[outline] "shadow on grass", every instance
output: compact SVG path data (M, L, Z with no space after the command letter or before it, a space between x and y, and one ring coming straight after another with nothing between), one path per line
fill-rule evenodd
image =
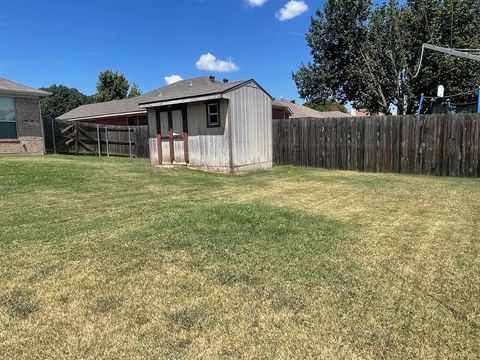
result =
M27 319L31 315L39 309L39 302L35 296L34 292L28 290L22 289L16 289L11 292L0 297L0 306L5 307L9 315L15 318L23 320Z
M123 305L123 298L119 296L115 295L107 295L109 296L105 296L97 298L94 303L92 307L93 310L98 313L107 313L117 309L118 308Z
M355 225L348 225L340 221L322 216L317 216L280 207L255 203L251 204L221 203L219 204L200 204L194 207L185 207L180 204L168 214L161 216L161 220L145 229L144 236L140 237L138 233L131 233L127 235L129 242L142 241L148 242L147 246L152 252L171 253L170 259L185 270L194 273L200 273L209 277L220 286L243 287L249 292L270 302L274 308L290 310L296 314L305 308L304 296L308 296L306 292L299 293L294 289L298 286L303 289L317 285L333 287L337 293L349 299L355 296L356 280L353 269L341 250L351 242L351 232L355 229ZM188 292L190 287L187 286L180 291ZM174 254L183 254L176 258Z
M202 322L203 316L202 312L196 309L186 308L180 308L180 309L164 313L165 318L173 325L178 328L186 330L190 330L197 326Z

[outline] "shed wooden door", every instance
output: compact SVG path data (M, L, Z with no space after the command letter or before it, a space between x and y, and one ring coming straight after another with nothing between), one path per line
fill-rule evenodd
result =
M159 134L157 131L158 137L161 141L161 150L159 153L159 162L162 164L188 164L188 124L186 116L186 107L178 108L163 109L157 112L158 125Z

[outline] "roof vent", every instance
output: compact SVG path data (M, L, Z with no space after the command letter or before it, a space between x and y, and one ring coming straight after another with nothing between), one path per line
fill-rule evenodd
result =
M210 74L209 78L211 82L215 82L216 81L215 76L211 75Z
M224 83L228 83L230 81L226 78L224 78L223 81Z

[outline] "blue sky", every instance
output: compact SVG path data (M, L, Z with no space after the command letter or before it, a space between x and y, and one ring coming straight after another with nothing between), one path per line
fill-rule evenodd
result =
M135 1L113 0L0 0L0 76L37 87L47 86L55 83L74 87L89 95L94 93L97 76L100 71L107 69L117 70L125 74L129 82L136 82L144 92L165 85L165 77L175 75L185 78L214 74L219 78L239 79L254 78L273 96L298 99L296 88L291 78L291 72L298 69L300 63L309 61L309 52L304 37L315 9L321 6L321 1L292 1L285 10L288 0L139 0ZM230 72L216 72L207 69L228 70Z

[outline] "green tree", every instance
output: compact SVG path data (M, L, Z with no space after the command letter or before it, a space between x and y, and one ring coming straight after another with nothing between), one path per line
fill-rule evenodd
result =
M142 92L138 85L135 83L134 83L130 86L130 90L128 95L129 99L130 97L134 97L138 96L142 94Z
M439 2L434 0L417 0L415 1L408 1L404 9L404 20L406 24L406 37L411 40L406 43L409 74L412 74L417 67L422 42L448 47L459 48L469 48L478 49L480 45L480 0L444 0ZM409 83L412 93L416 95L410 102L410 107L416 109L416 102L420 94L435 95L438 85L444 85L447 94L456 94L477 89L480 84L480 63L473 61L426 50L424 54L423 62L419 76ZM455 102L472 101L472 94L455 98Z
M423 42L459 48L478 48L480 39L480 0L409 0L401 6L396 0L391 0L373 7L369 0L326 0L323 11L317 10L316 17L312 18L309 32L307 36L307 43L311 49L312 62L302 66L293 76L298 88L300 96L308 101L318 103L329 100L345 103L350 100L355 108L362 105L372 113L389 113L392 106L396 106L399 114L416 112L420 94L434 95L439 84L444 85L449 94L462 92L474 89L480 84L480 66L467 60L433 52L426 51L419 77L414 77L420 58L421 46Z
M366 42L367 36L367 21L369 17L371 5L370 0L330 0L325 2L323 11L317 10L316 17L312 18L309 32L306 37L307 43L311 50L312 62L307 65L302 65L297 73L293 75L295 81L301 97L309 102L320 103L330 99L343 103L359 96L359 83L363 83L364 71L358 64L361 49L358 45Z
M42 111L42 115L44 119L54 119L63 114L77 107L91 102L91 98L83 94L76 89L61 85L53 85L49 87L40 89L52 93L52 95L41 101Z
M98 77L97 86L97 92L94 96L95 102L104 102L114 100L123 99L127 97L129 87L129 83L125 76L117 71L115 72L111 70L107 70L100 73Z

